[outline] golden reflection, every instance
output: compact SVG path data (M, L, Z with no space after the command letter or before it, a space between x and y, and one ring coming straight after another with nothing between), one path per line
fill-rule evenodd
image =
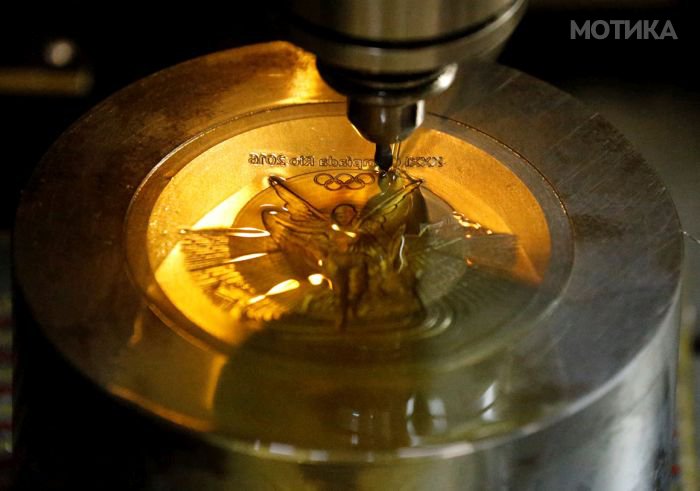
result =
M253 238L266 237L270 235L268 231L256 229L251 227L243 227L239 228L197 228L196 230L201 233L207 233L223 235L234 237L247 238ZM193 231L188 229L181 229L180 232L183 235Z
M305 53L299 62L306 65L306 69L299 69L294 71L289 81L289 88L285 98L281 102L288 104L293 104L304 103L319 96L319 94L323 93L328 90L327 87L320 78L318 72L315 68L315 58L311 55ZM287 76L286 72L283 76Z
M289 279L281 282L277 284L271 288L264 294L253 297L248 300L248 304L254 304L265 299L266 298L274 295L278 295L299 288L300 284L297 280L293 279Z
M329 281L323 275L319 273L315 273L308 276L308 280L312 285L317 286L321 285L324 281ZM319 265L322 265L322 260L318 260L321 264Z
M180 308L182 313L194 324L201 327L212 335L228 344L237 345L244 341L250 334L256 330L255 326L248 326L238 323L236 318L228 312L217 307L203 289L187 271L185 267L185 257L182 251L182 247L179 243L164 261L155 273L156 282L169 298L172 303Z
M258 253L253 253L240 256L236 257L213 263L207 263L206 261L201 264L192 266L190 270L202 270L211 268L216 266L220 266L228 264L233 264L238 262L247 261L258 258L266 256L268 254L265 252Z
M265 295L268 296L275 295L293 290L299 287L300 283L296 280L292 279L288 279L281 282L276 285L269 290Z
M189 306L200 304L192 320L200 326L203 319L214 320L213 312L202 312L207 297L228 318L212 328L228 330L228 342L239 342L260 329L265 322L298 318L322 332L330 326L340 329L365 329L369 321L374 330L379 325L420 324L434 303L455 297L452 301L467 302L484 275L511 273L517 254L517 238L509 234L498 233L452 209L422 186L423 182L402 171L394 170L369 181L360 194L338 194L336 189L308 186L319 181L319 174L311 173L287 180L274 175L267 178L270 186L241 208L225 227L182 228L183 238L176 248L180 256L176 263L176 277L184 270L190 274L187 282L158 276L161 285L189 285L192 280L201 288L188 302ZM159 273L169 271L161 266ZM170 264L170 256L163 264Z
M240 165L246 153L273 135L288 146L287 155L310 153L303 145L317 146L317 155L330 154L321 147L327 141L353 157L367 144L355 138L343 117L287 121L241 134L212 147L196 157L170 180L154 206L148 228L148 253L157 284L180 315L186 316L194 325L226 343L237 345L265 326L280 327L282 321L321 330L357 325L351 329L421 322L435 303L445 301L471 311L477 298L505 295L487 280L493 274L531 289L540 282L547 268L550 246L546 222L536 200L514 174L489 155L461 140L432 131L419 131L404 151L434 153L436 142L447 166L435 169L419 168L396 172L393 186L366 170L279 166L271 168ZM301 128L336 132L332 139L304 137ZM516 308L519 300L505 306L504 313ZM459 291L461 298L447 301Z
M204 407L210 410L214 410L215 401L222 371L227 362L227 358L220 355L214 355L211 360L209 373L207 377L206 382L203 388Z
M128 345L131 347L138 345L142 341L143 337L143 320L142 316L138 316L135 320L133 324L133 331L128 341Z

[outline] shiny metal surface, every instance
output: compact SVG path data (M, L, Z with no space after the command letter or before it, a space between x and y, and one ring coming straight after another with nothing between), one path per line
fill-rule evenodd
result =
M400 2L391 0L374 2L361 0L349 0L338 2L293 1L289 3L290 12L302 22L292 24L294 41L317 55L323 62L347 69L376 74L413 74L429 72L456 61L483 58L494 54L513 31L523 12L526 2L522 0L490 0L474 2L465 2L457 0L439 0Z
M411 352L409 340L357 358L358 349L376 345L362 336L313 358L313 340L285 332L279 345L264 336L237 337L220 322L197 319L195 313L215 315L215 309L195 307L196 288L189 289L180 275L170 284L155 276L182 238L178 230L194 225L241 189L259 192L271 172L291 180L306 173L298 166L257 166L249 154L284 154L327 158L325 169L354 174L372 154L372 149L342 118L342 102L319 78L311 56L287 44L275 43L219 53L183 64L128 87L96 108L64 134L45 158L25 194L18 215L15 242L15 269L19 288L34 321L72 366L114 397L192 433L199 455L217 454L216 460L199 459L195 470L173 464L142 489L179 485L196 474L199 489L328 489L341 484L350 489L385 489L399 485L419 489L664 489L668 483L682 237L673 205L658 178L610 125L558 90L512 70L492 65L476 65L428 108L425 126L405 142L401 151L407 165L431 154L444 157L444 167L415 166L406 169L425 179L428 189L494 230L508 230L518 236L523 260L510 268L535 286L521 317L496 321L463 347L454 343ZM169 451L148 441L134 445L154 450L143 458L158 460ZM437 402L421 406L419 394ZM407 361L386 359L395 352ZM265 414L265 429L255 419Z
M398 0L343 0L331 3L315 0L290 0L289 5L291 11L306 21L320 27L335 31L340 35L369 40L387 42L411 42L441 38L473 27L486 22L508 8L512 2L508 0L481 0L466 2L447 0L431 0L427 1L415 0L402 1Z
M412 80L408 83L394 81L387 83L374 81L368 88L369 81L355 74L320 65L319 69L325 81L344 94L350 94L347 104L347 116L350 121L365 138L377 144L390 145L405 139L422 124L425 118L425 99L443 92L454 80L457 70L456 64L451 64L438 71L420 79L417 83Z
M295 42L314 53L319 58L319 68L324 79L330 86L348 97L348 117L362 134L372 142L382 145L390 144L407 138L424 120L424 99L444 91L453 80L457 62L493 58L513 31L524 11L525 0L481 0L474 2L455 0L438 0L401 2L393 0L370 1L366 0L344 0L339 2L299 1L287 2L291 17L292 37Z

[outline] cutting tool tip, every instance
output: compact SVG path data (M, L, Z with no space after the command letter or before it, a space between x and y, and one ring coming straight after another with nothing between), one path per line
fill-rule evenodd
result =
M385 171L389 169L392 165L393 161L392 150L390 145L386 144L376 144L375 157L374 159L376 163L381 169Z

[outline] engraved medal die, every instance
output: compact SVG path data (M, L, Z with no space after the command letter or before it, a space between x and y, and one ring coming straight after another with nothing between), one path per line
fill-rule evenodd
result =
M64 428L45 423L46 435L71 458L94 464L126 489L203 489L609 489L619 476L643 489L668 480L663 461L669 455L682 237L673 205L661 182L614 128L564 93L516 71L487 63L462 70L446 93L428 103L424 124L394 150L394 167L385 171L375 165L375 149L347 121L345 101L320 79L311 55L286 43L269 43L213 54L161 72L112 96L66 132L46 155L22 199L15 232L15 265L25 354L36 350L52 367L53 385L65 387ZM53 418L40 394L27 398L28 413L39 426ZM109 418L109 429L85 416ZM68 465L53 467L56 477L70 471Z

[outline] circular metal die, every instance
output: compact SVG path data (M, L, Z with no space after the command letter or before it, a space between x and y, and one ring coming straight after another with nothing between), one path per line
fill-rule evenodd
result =
M323 84L311 55L285 43L270 43L214 54L166 70L114 94L68 130L47 154L21 200L15 235L15 273L27 313L70 365L118 401L174 425L169 432L188 431L197 451L217 459L196 461L200 489L324 488L342 482L357 489L418 488L459 489L506 487L558 489L651 489L667 485L675 366L676 324L682 241L673 204L659 179L609 124L557 89L502 66L476 65L427 107L424 125L398 148L398 169L387 175L375 171L372 148L344 117L344 100ZM186 472L174 465L158 476L161 484L181 483ZM169 449L145 442L152 433L123 431L142 445L168 456Z

